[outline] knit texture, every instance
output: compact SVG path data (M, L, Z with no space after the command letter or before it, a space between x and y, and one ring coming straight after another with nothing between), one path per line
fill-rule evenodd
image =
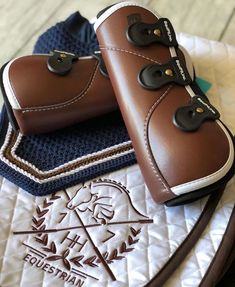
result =
M63 22L58 23L54 26L48 29L45 33L40 36L35 45L33 53L49 53L55 49L69 52L77 54L79 56L83 56L88 55L99 49L98 42L93 27L86 18L85 18L78 12L74 12L68 19Z
M105 150L129 141L129 137L121 116L119 112L116 112L94 119L48 134L41 135L23 136L20 141L15 151L16 156L22 161L32 164L38 169L44 172L50 171L67 164L72 161L78 160L94 153ZM91 179L136 163L135 155L133 151L123 155L119 155L114 158L100 162L95 161L87 168L83 169L78 172L74 171L67 176L63 176L58 179L52 179L45 183L39 183L28 176L10 166L3 161L0 161L0 174L30 193L34 195L43 196ZM55 49L74 53L80 56L85 56L90 54L99 49L98 43L96 37L93 27L79 12L75 12L66 20L55 25L42 34L37 41L34 48L34 53L47 54ZM9 124L5 108L4 106L1 115L0 138L0 146L2 146L5 140Z
M37 168L43 171L52 170L60 166L65 166L72 160L78 160L82 157L94 152L111 147L116 144L120 143L120 139L127 141L129 140L124 124L120 125L121 118L119 112L103 116L97 122L87 121L81 128L81 125L72 126L68 128L46 135L28 136L23 136L15 152L20 159L32 164ZM94 161L91 166L78 172L75 170L67 176L65 175L58 179L52 179L44 183L39 183L33 180L28 176L16 170L0 159L0 174L23 189L32 194L38 196L43 196L63 189L94 178L136 163L134 151L127 154L118 156L110 160L99 162ZM4 143L9 125L9 123L5 107L4 105L1 113L0 134L0 149Z
M17 155L28 162L35 163L38 168L44 171L50 170L59 166L88 154L91 154L118 144L129 141L128 135L119 113L117 112L99 118L99 119L87 121L83 123L48 134L27 136L22 139L16 151Z

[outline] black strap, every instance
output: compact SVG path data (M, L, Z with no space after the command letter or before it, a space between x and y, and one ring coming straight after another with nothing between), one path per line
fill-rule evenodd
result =
M105 65L102 55L100 51L95 51L94 54L92 54L93 57L97 59L99 63L99 67L101 74L105 77L109 78L109 77L106 66Z
M177 47L178 45L174 29L170 21L166 18L160 18L157 22L153 24L149 24L141 22L137 22L129 26L126 34L129 42L137 46L147 46L154 43L159 43L169 47Z
M151 64L144 67L140 72L138 78L139 82L143 87L147 89L154 90L158 89L167 84L174 83L184 86L189 85L192 81L192 80L188 72L186 67L182 61L177 57L173 57L168 63L160 65L161 64Z
M51 55L48 59L47 66L50 71L54 73L62 76L68 74L72 68L73 63L78 60L78 56L77 56L74 54L60 51L54 50L51 54Z
M47 65L49 70L53 73L63 76L68 74L71 70L73 66L73 62L74 63L79 60L78 56L74 54L66 52L54 50L48 59ZM99 65L100 71L103 76L108 77L108 73L105 65L100 51L96 51L95 53L90 56L94 57L99 63Z
M174 124L179 128L184 131L189 132L196 131L201 126L203 122L210 120L214 120L219 119L220 115L218 111L203 97L199 96L196 96L192 97L191 102L188 106L180 107L176 112L173 119Z

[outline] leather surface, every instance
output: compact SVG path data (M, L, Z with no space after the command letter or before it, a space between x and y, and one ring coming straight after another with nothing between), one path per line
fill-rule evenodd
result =
M53 131L109 112L118 108L116 100L110 83L108 79L100 74L100 66L98 69L96 59L89 57L91 59L79 58L78 62L73 63L72 70L69 74L62 76L56 75L48 70L47 65L48 56L44 55L35 55L18 58L10 62L10 66L8 76L10 88L7 90L7 84L3 85L8 101L11 96L20 108L14 108L14 115L18 122L19 128L23 134L33 134ZM188 58L187 64L193 76L193 68L191 60L186 51L184 51ZM8 108L12 109L10 103Z
M178 246L184 236L192 228L198 215L204 207L206 198L185 206L169 208L154 203L142 179L137 165L105 176L106 177L120 182L128 188L137 208L155 216L157 223L161 224L157 229L155 224L153 229L144 227L141 238L134 251L127 254L127 258L120 261L116 261L110 266L116 270L120 270L124 276L117 282L106 284L90 278L84 286L104 287L108 286L143 287L146 283L168 260ZM33 242L33 247L46 247L41 243L35 241L31 235L13 236L12 232L23 228L32 230L32 216L38 221L38 205L41 213L43 208L44 200L50 201L50 196L35 198L5 179L0 177L1 186L0 215L1 232L0 237L0 286L5 287L19 287L32 286L36 287L67 286L73 285L60 278L61 273L55 276L22 260L29 252L29 248L21 244L24 240L27 243ZM235 132L235 116L234 112L235 106L235 82L231 80L235 75L235 48L224 44L185 34L178 34L178 39L189 51L194 61L197 74L212 83L212 87L208 93L208 97L221 113L231 130ZM221 244L226 250L234 241L234 237L227 237L225 232L234 207L235 197L235 183L233 178L228 184L212 218L198 242L182 263L178 265L177 271L170 275L169 280L163 286L183 287L187 286L192 287L198 286L208 272ZM58 227L57 223L63 216L67 199L52 200L53 204L45 208L49 210L47 215L41 217L46 225L53 224L53 228ZM52 240L56 240L56 245L60 246L59 236L50 234L48 244L49 249ZM103 270L89 267L96 274L102 276ZM127 206L125 201L118 206L123 213ZM62 266L66 272L61 260L53 262L58 267ZM155 251L153 251L156 238L160 242ZM225 245L221 242L225 237L229 240ZM136 252L140 248L145 248L146 252ZM75 188L67 190L73 195ZM212 286L216 283L212 281L206 286ZM125 234L120 234L121 238L125 238ZM58 195L65 195L63 190ZM131 267L136 266L135 272ZM214 279L217 274L212 274ZM70 222L74 224L72 217Z
M161 45L153 45L143 48L136 47L128 42L125 33L128 27L128 16L136 14L141 15L141 21L148 23L153 23L158 19L151 12L138 6L123 7L116 11L100 24L96 31L100 46L121 111L135 150L137 158L147 184L156 202L163 202L176 196L171 191L172 187L205 177L215 172L223 167L227 160L230 152L228 141L220 126L215 122L206 122L196 133L185 133L175 127L172 121L174 113L179 107L187 105L191 98L185 88L171 84L153 92L142 88L137 82L138 74L145 65L153 63L164 63L169 61L171 57L169 49ZM118 27L114 34L113 27Z
M18 58L12 63L9 70L9 80L22 109L14 109L13 111L22 133L27 134L48 132L68 126L84 120L110 112L117 109L117 105L110 82L108 79L100 74L97 59L81 59L73 64L73 68L68 75L60 76L50 72L47 68L47 62L48 56L36 55Z

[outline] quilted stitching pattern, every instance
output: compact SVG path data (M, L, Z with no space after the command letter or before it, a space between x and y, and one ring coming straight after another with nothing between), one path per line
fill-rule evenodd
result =
M84 286L97 286L102 287L107 286L134 287L143 286L164 266L192 228L200 215L206 202L207 198L185 206L169 208L154 203L145 185L138 166L134 166L117 171L105 177L122 183L130 191L130 195L133 200L135 208L154 220L154 223L141 226L141 235L134 251L129 253L123 260L110 264L118 280L114 285L105 272L100 272L99 268L87 268L83 270L91 272L92 276L99 277L100 282L88 277ZM1 185L0 218L1 231L0 236L0 286L22 287L29 286L42 287L57 286L73 286L59 278L32 266L22 260L27 253L29 249L22 245L22 242L38 247L32 235L21 235L17 237L12 234L13 231L24 229L31 229L32 221L37 206L42 206L45 199L49 201L49 197L35 198L4 179L0 178ZM235 89L235 84L232 79L235 75L234 61L235 57L235 49L219 43L183 34L178 34L179 42L189 50L194 62L197 74L208 81L214 84L208 95L213 103L221 112L224 120L234 132L235 130L235 117L234 113L235 105L234 93ZM165 285L170 286L194 286L200 282L207 270L211 261L215 254L221 241L235 202L235 183L232 179L219 203L216 211L208 226L195 247ZM45 225L54 227L56 223L54 214L64 210L66 203L66 194L62 191L58 194L63 199L50 207L51 216L45 217ZM114 196L118 206L119 218L128 219L138 218L130 205L119 196ZM128 234L127 229L114 227L112 229L116 235L116 241L99 247L103 253L105 246L110 250L118 247L119 243L126 239ZM70 212L66 220L66 226L71 226L75 224L74 218ZM56 242L62 239L60 234L49 236ZM75 194L78 186L66 190L70 195ZM112 188L106 188L107 193L111 198L114 192ZM54 265L61 267L61 261L57 260ZM139 225L134 223L133 227L137 230Z
M234 97L235 85L234 79L235 75L235 48L218 42L208 40L193 36L179 33L178 35L179 41L189 52L192 57L197 74L208 81L214 84L208 93L208 97L220 112L223 120L234 133L235 129L235 95ZM217 207L216 212L207 228L204 232L200 240L195 247L180 266L168 282L164 286L170 287L193 286L198 286L206 272L218 248L221 241L232 211L234 206L235 188L234 178L227 184L226 192ZM206 253L204 246L207 246Z
M134 251L123 260L122 264L115 263L110 265L119 281L114 286L142 286L146 283L162 268L185 238L199 217L206 202L207 198L190 205L172 208L168 208L162 205L157 205L152 199L145 185L138 166L133 166L107 175L107 178L120 182L127 187L133 200L136 209L150 218L153 219L154 223L141 226L137 224L132 225L136 230L141 227L141 234L138 244L136 244ZM47 286L49 281L57 286L67 286L63 281L56 278L47 273L32 267L21 259L26 255L26 248L21 244L24 242L36 248L35 242L33 236L29 235L21 235L17 238L11 232L24 229L30 230L32 223L32 217L38 204L41 206L45 198L36 198L26 193L4 179L4 183L1 191L4 197L0 204L0 220L1 226L6 226L3 230L3 236L0 247L1 254L4 254L1 266L1 270L0 281L3 286L8 286L9 282L11 286L19 286L19 281L22 286L28 286L33 274L34 282L32 286ZM119 210L119 220L133 220L138 217L133 212L133 208L125 203L119 196L114 199L118 202ZM100 282L94 285L94 280L88 278L85 286L108 286L112 286L111 282L105 271L100 277L100 269L89 270L91 275L100 278ZM111 230L118 235L116 242L107 243L107 249L112 250L114 246L118 247L121 242L125 241L127 234L122 234L125 230L118 227ZM65 201L59 205L52 206L51 215L58 213L58 209L64 210ZM49 226L55 226L55 218L52 216L46 218L45 223ZM74 218L71 216L67 219L66 226L74 226ZM57 234L52 237L56 243L61 240L61 236ZM78 186L66 190L70 194L74 193ZM111 197L114 189L108 189L109 195ZM64 192L57 194L64 198ZM106 250L102 245L99 250ZM94 239L96 235L91 233Z
M226 123L233 133L235 133L235 100L234 96L235 86L234 78L235 74L235 47L230 46L220 42L212 41L198 37L182 33L177 34L179 43L187 49L192 59L197 75L198 75L209 82L213 83L212 87L207 94L213 105L220 111L222 120Z
M203 233L200 239L196 245L190 253L186 257L184 261L177 270L171 277L164 285L164 287L184 287L190 287L199 286L202 279L206 273L214 256L220 245L222 239L231 214L234 207L234 202L235 198L234 191L235 183L233 178L228 184L226 190L217 207L214 215L209 224Z

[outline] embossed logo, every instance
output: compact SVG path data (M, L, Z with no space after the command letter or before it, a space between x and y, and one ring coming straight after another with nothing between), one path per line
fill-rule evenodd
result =
M186 77L184 71L184 70L181 65L180 63L180 59L179 61L177 58L176 63L179 69L181 75L184 81L185 79L186 81Z
M173 39L172 38L171 30L170 29L168 23L169 22L165 20L164 23L167 33L168 37L170 42L172 42Z
M64 281L71 284L71 286L91 286L93 281L108 280L118 280L118 265L138 250L138 244L146 225L153 223L153 219L150 219L137 209L132 201L130 194L126 187L116 181L108 179L99 179L78 187L67 189L58 194L54 194L44 199L42 203L37 206L35 214L32 219L32 230L15 231L14 235L30 235L30 240L22 243L28 248L28 252L23 259L30 265Z
M198 97L197 100L202 104L215 115L216 113L217 115L216 111L214 111L212 107L205 102L205 101Z

